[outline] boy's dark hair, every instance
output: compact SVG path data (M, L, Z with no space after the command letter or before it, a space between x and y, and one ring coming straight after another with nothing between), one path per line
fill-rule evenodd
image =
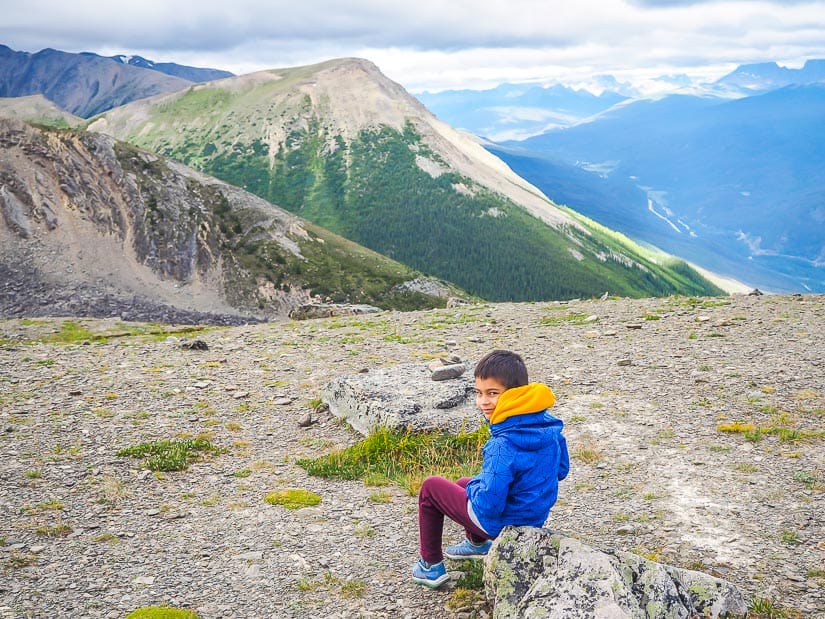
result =
M492 378L497 380L507 389L528 385L528 374L526 366L523 360L518 354L505 350L493 350L482 358L475 367L474 377L484 379Z

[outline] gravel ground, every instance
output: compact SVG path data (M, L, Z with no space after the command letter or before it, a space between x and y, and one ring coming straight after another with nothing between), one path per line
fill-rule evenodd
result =
M46 342L68 318L0 321L0 617L123 617L138 606L165 605L194 609L204 618L301 617L449 617L450 588L433 592L410 583L409 568L417 556L417 503L404 490L311 478L294 461L355 443L360 436L324 412L306 429L297 425L324 384L335 377L391 364L427 361L449 352L473 361L494 347L522 352L534 380L548 383L559 397L555 414L565 421L573 467L547 524L594 545L626 549L660 561L710 572L734 582L749 596L760 596L810 617L825 617L825 439L803 434L825 430L825 296L770 296L698 300L682 298L480 305L454 309L215 328L196 334L209 350L186 349L181 334L157 338L124 335L138 325L114 319L76 319L84 328L121 336L68 344ZM191 465L186 471L156 474L143 468L140 460L116 455L120 449L143 442L204 434L227 451ZM264 496L275 490L297 486L320 494L321 504L294 511L265 503ZM737 421L763 429L759 441L718 427ZM477 609L462 611L461 616L484 615ZM451 525L446 542L460 537Z

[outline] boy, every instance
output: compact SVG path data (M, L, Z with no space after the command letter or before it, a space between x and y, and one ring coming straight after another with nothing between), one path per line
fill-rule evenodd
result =
M555 402L554 394L546 385L528 382L527 370L521 356L509 351L495 349L481 359L475 369L476 404L490 425L491 436L483 449L482 473L472 478L462 478L454 483L441 477L429 477L423 482L419 495L420 560L412 568L413 582L435 588L449 580L442 556L457 560L482 558L488 551L494 539L506 525L542 527L557 497L559 481L565 478L569 470L569 458L565 439L562 433L563 423L547 411ZM466 540L441 550L443 524L445 515L465 528Z

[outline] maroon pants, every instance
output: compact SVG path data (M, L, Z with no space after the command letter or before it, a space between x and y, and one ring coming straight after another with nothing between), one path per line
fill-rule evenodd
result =
M442 477L433 476L424 480L419 493L419 525L420 555L427 564L439 563L443 560L442 545L444 515L464 527L466 536L471 542L479 544L492 538L470 520L467 508L466 484L472 479L468 477L461 478L454 483Z

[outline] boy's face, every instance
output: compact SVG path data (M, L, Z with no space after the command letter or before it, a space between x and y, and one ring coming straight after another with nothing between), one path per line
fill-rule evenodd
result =
M489 420L501 394L506 390L505 386L495 378L485 378L475 377L476 403L478 407L486 418Z

